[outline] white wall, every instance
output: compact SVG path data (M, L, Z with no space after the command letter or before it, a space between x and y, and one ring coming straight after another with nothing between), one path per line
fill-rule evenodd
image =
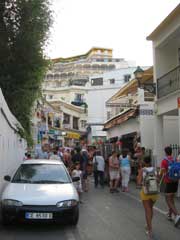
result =
M179 144L179 130L178 121L178 117L174 116L165 116L164 119L163 128L164 142L164 146L167 146L171 144Z
M106 88L108 89L100 88L101 87L90 90L89 90L87 98L88 110L88 123L103 123L105 122L107 118L106 109L106 101L118 91L118 88Z
M15 132L12 128L16 129L16 124L20 124L18 122L9 110L7 105L2 94L1 90L0 89L0 194L5 184L5 181L3 180L3 176L8 174L11 175L12 173L22 161L24 156L26 145L25 141L22 139L20 142L20 138Z

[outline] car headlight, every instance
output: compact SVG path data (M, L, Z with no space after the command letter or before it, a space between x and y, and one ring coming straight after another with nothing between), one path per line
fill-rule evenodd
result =
M14 206L19 207L23 206L23 203L19 201L10 199L6 199L2 201L2 204L5 206Z
M78 203L78 201L76 200L65 200L67 201L62 201L57 203L56 206L59 208L63 208L76 206Z

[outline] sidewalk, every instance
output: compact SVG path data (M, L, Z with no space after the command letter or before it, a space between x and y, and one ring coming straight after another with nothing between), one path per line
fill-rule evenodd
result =
M163 214L167 213L167 206L165 201L165 197L163 193L160 193L159 196L159 198L155 205L156 208L160 210L158 211L161 212ZM132 180L129 185L129 193L128 193L131 198L131 196L133 197L140 201L140 193L141 189L136 189L136 185L134 181L133 183ZM180 211L180 198L177 198L176 196L175 201L176 205L178 210Z

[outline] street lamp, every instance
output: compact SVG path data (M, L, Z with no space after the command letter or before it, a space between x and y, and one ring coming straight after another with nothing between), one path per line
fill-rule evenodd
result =
M156 83L150 82L151 83L146 83L142 84L142 81L141 83L144 74L144 70L139 66L138 66L134 73L134 75L137 80L138 84L138 88L143 88L144 90L149 92L155 95L156 95ZM152 80L153 82L153 79Z
M138 66L134 73L135 77L137 80L138 84L138 88L140 88L141 84L141 81L143 77L144 71L140 66Z

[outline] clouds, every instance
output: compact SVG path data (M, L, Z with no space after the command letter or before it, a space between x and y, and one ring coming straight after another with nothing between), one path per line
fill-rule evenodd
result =
M49 57L66 57L87 52L92 46L96 46L114 48L114 57L122 57L128 60L135 60L140 65L152 65L152 56L151 43L146 40L146 36L150 34L154 29L175 7L180 2L177 0L153 0L149 1L141 0L136 1L132 0L53 0L53 8L55 12L55 22L53 32L52 30L51 43L47 50Z

